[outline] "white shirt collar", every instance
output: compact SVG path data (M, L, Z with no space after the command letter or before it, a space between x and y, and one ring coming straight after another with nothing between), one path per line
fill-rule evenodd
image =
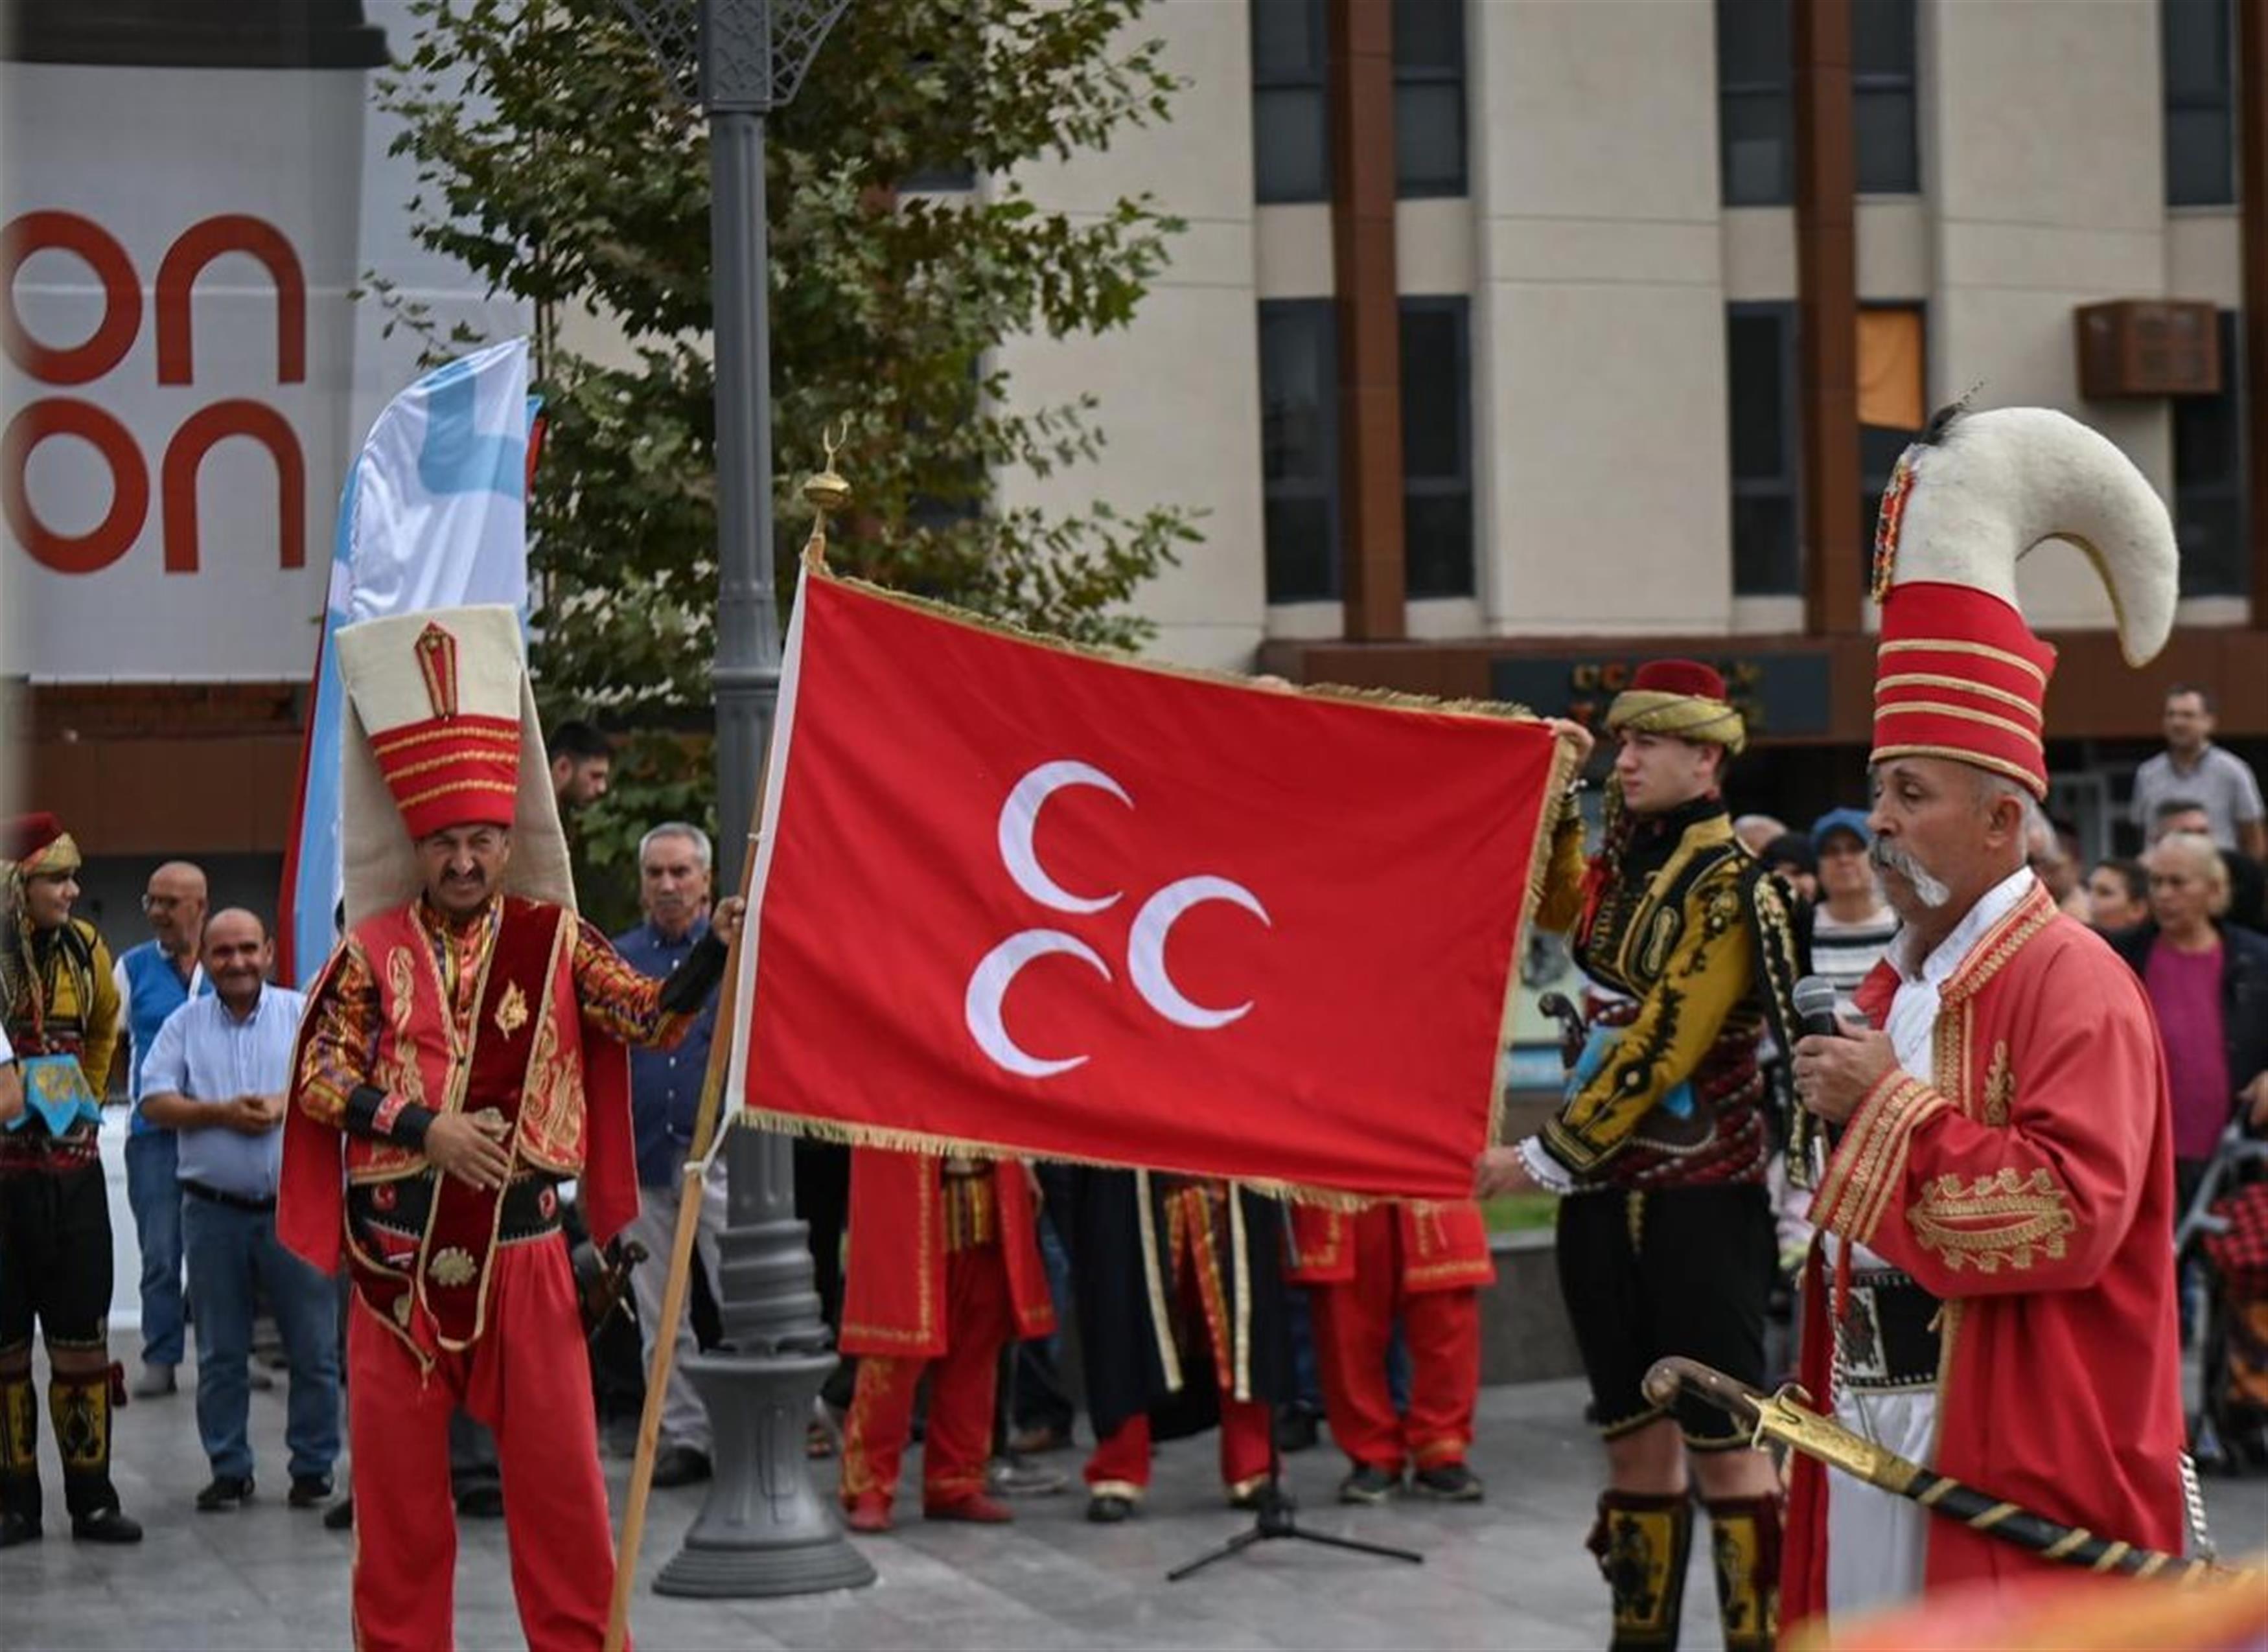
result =
M1908 950L1904 944L1893 944L1890 958L1904 982L1921 981L1936 987L1950 977L1984 935L2010 912L2027 896L2036 879L2029 866L2021 867L1979 897L1944 940L1922 960L1918 972L1910 966Z

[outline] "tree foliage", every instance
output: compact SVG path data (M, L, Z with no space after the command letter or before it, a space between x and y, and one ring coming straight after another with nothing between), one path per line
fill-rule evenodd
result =
M849 571L1076 640L1134 647L1147 633L1125 602L1194 532L1189 513L1174 508L1053 513L996 499L1003 475L1047 476L1101 451L1094 398L1034 407L1012 399L996 348L1012 338L1100 333L1129 321L1180 225L1145 195L1079 215L1042 208L1020 181L1019 170L1106 147L1125 129L1166 119L1174 86L1156 42L1132 34L1145 0L852 0L792 103L767 121L775 503L784 552L809 519L796 490L834 428L858 505L836 533L833 560ZM541 606L535 662L546 709L600 716L619 728L689 727L706 723L716 583L707 128L610 0L415 0L416 48L380 84L420 181L410 209L418 240L532 305L549 434L529 524ZM569 348L582 316L619 329L625 348L598 359ZM989 180L981 191L924 192L924 178L969 169ZM421 312L394 293L398 315L415 324ZM784 598L794 559L780 554Z

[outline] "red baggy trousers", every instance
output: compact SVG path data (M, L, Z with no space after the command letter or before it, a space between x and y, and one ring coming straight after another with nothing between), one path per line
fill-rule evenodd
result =
M924 1505L930 1509L963 1501L985 1491L1000 1350L1015 1337L1016 1327L1006 1268L999 1244L989 1242L949 1252L946 1266L946 1352L935 1361L861 1355L854 1397L844 1428L841 1495L846 1508L868 1493L894 1497L912 1422L916 1391L925 1367L932 1373L923 1465Z
M349 1405L357 1541L352 1587L354 1640L359 1652L436 1652L452 1647L456 1531L447 1446L450 1414L460 1404L496 1434L512 1578L524 1635L532 1652L577 1652L601 1647L616 1562L600 1461L590 1374L568 1253L556 1235L499 1247L493 1258L486 1329L469 1352L440 1355L430 1373L357 1296L349 1311Z
M1399 1220L1393 1207L1381 1202L1349 1218L1356 1272L1349 1282L1310 1287L1325 1410L1333 1438L1351 1460L1397 1477L1410 1463L1422 1469L1465 1459L1472 1441L1481 1354L1477 1289L1469 1286L1421 1291L1405 1290ZM1386 1377L1386 1359L1398 1313L1412 1369L1408 1414L1397 1416Z

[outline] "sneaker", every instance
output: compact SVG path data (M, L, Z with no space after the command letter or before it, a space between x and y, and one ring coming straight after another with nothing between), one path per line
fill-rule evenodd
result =
M327 1475L293 1476L287 1497L288 1506L297 1509L313 1508L321 1505L330 1499L334 1489L332 1479Z
M1068 1482L1064 1472L1026 1462L1012 1455L995 1457L987 1468L988 1490L1000 1496L1010 1497L1047 1495L1061 1492Z
M1484 1499L1484 1483L1464 1462L1450 1462L1416 1471L1412 1478L1412 1490L1421 1495L1440 1501L1477 1503Z
M698 1483L711 1479L713 1472L711 1458L707 1454L687 1446L674 1444L662 1448L657 1456L651 1482L657 1488L673 1488Z
M151 1399L173 1394L178 1389L176 1367L171 1364L145 1364L131 1388L131 1396L136 1399Z
M122 1545L140 1543L144 1535L141 1526L114 1506L84 1516L74 1516L72 1519L72 1535L75 1540ZM247 1479L246 1484L248 1492L250 1482Z
M351 1492L341 1497L323 1512L322 1524L326 1531L346 1531L353 1530L355 1511L353 1496Z
M195 1506L199 1512L214 1512L236 1509L251 1501L254 1494L254 1481L251 1476L232 1476L217 1474L207 1487L195 1494Z
M1358 1465L1342 1479L1337 1489L1337 1500L1342 1504L1372 1506L1383 1505L1400 1487L1400 1478L1371 1465Z

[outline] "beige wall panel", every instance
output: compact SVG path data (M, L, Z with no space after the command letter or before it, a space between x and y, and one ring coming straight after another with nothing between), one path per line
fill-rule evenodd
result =
M1489 384L1482 422L1490 480L1484 536L1495 550L1484 598L1490 631L1535 634L1727 628L1731 601L1722 298L1717 287L1571 287L1501 283L1489 289Z
M1931 230L1927 204L1918 197L1879 197L1861 200L1857 206L1856 228L1859 294L1862 301L1925 301L1933 287Z
M1799 276L1795 248L1794 213L1792 208L1742 208L1726 210L1722 215L1720 234L1723 281L1728 302L1793 302L1799 295Z
M2234 209L2197 209L2169 213L2166 228L2166 288L2169 297L2209 302L2226 309L2242 306L2241 218Z
M1260 206L1253 216L1257 290L1261 297L1271 299L1331 297L1335 288L1330 207L1324 203Z
M1476 260L1475 210L1469 198L1408 200L1398 202L1395 216L1396 287L1401 293L1418 295L1469 294L1475 286Z

